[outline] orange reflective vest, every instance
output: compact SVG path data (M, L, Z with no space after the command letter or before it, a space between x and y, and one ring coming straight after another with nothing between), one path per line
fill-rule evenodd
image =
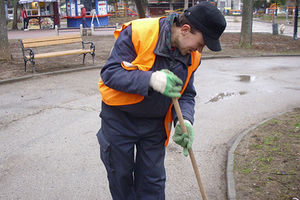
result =
M155 61L156 57L154 50L156 46L158 40L159 32L159 20L162 18L145 18L136 20L123 24L122 29L117 29L114 33L116 40L123 29L124 30L127 26L132 25L132 42L137 56L134 61L131 61L132 67L128 67L121 63L122 67L127 70L136 70L149 71L152 67ZM127 93L113 89L105 85L101 78L99 79L98 87L102 97L102 101L106 104L112 106L130 105L140 102L144 99L144 96L136 94ZM192 63L188 68L188 75L185 83L182 89L181 94L183 93L189 81L192 74L198 67L200 63L201 54L198 52L191 52ZM167 136L167 139L164 146L167 146L171 130L172 118L172 104L171 104L165 117L165 123L164 123Z

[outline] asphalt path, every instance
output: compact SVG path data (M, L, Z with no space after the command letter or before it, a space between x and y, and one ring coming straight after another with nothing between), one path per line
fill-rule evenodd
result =
M0 199L93 199L104 200L111 199L106 178L106 172L99 156L99 146L97 141L96 134L101 124L99 116L100 108L100 95L97 88L99 69L89 70L64 74L41 76L23 81L0 85ZM195 121L195 138L193 149L207 195L209 199L220 200L226 199L226 161L228 149L239 134L250 127L267 118L300 106L300 66L299 57L261 57L259 58L244 58L204 60L195 75L195 86L197 90ZM182 149L170 140L165 159L167 173L166 192L166 200L192 200L201 198L190 160L183 156Z

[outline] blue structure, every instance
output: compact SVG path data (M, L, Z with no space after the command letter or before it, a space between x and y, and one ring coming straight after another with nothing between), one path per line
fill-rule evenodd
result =
M87 1L81 0L81 4L78 4L79 0L66 0L66 10L67 16L64 18L67 18L67 27L79 27L82 22L81 15L81 9L84 5L87 11L86 20L87 23L90 28L93 20L94 27L107 26L108 24L108 17L110 16L107 11L108 7L107 0L100 0L88 1L92 3L87 5L83 3Z

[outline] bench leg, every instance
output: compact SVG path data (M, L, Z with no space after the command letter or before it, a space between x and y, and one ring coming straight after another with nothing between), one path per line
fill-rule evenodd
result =
M93 65L94 63L94 61L95 53L91 53L93 61ZM85 60L86 54L83 54L83 64L85 64Z
M24 60L24 70L26 73L27 69L27 62L28 61Z
M36 73L35 61L33 60L31 60L32 67L33 69L33 73Z
M85 60L86 54L83 54L83 64L85 64Z

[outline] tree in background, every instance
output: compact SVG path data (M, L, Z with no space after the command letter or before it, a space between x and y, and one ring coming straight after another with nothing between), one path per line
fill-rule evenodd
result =
M187 9L189 4L189 0L184 0L184 10L186 10Z
M8 38L7 31L7 26L5 12L5 8L4 1L2 0L0 0L0 60L11 60L11 54L9 48Z
M254 0L254 9L258 11L258 10L263 9L265 14L267 6L268 5L267 0L262 0L264 1L260 0Z
M140 18L145 18L146 16L145 17L145 12L143 7L142 0L134 0L136 5L139 17Z
M294 30L293 39L296 40L298 39L297 33L298 25L298 19L299 5L299 0L296 0L295 9L295 13L294 20L295 18L294 25Z
M17 13L19 5L18 2L18 0L10 0L10 2L11 2L14 9L14 15L13 20L12 29L17 30L18 28L17 24L19 19L18 18L18 11Z
M266 13L266 9L270 7L270 5L274 3L277 4L277 7L281 7L281 8L285 7L287 1L291 2L290 1L292 0L254 0L254 8L256 11L259 10L264 10L264 13Z
M253 9L253 0L243 0L242 20L242 24L241 29L240 39L239 43L240 47L245 48L251 48L252 46L252 35Z

